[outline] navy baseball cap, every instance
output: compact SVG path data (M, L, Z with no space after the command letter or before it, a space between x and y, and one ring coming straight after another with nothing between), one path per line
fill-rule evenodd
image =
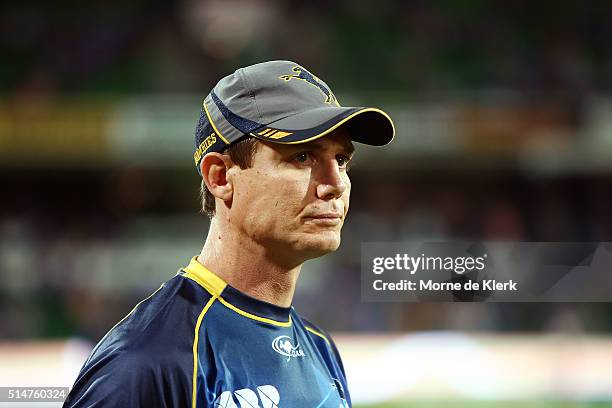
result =
M324 136L344 124L352 141L377 146L385 145L393 139L395 131L391 117L380 109L368 107L342 107L327 84L300 65L290 61L269 61L239 69L220 80L204 100L199 120L196 126L194 160L199 174L201 158L207 153L223 151L232 144L246 137L250 137L282 144L295 144L307 142Z

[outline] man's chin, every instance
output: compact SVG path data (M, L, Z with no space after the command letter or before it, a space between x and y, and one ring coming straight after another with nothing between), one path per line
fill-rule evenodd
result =
M299 242L299 251L307 254L308 258L316 258L335 251L339 248L341 240L339 232L331 231L324 232L321 232L315 235L310 234Z

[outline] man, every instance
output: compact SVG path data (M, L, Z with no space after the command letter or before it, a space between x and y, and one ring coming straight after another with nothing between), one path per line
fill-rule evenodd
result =
M338 249L340 232L349 207L350 181L346 171L353 153L352 141L381 146L391 141L395 132L390 118L379 109L341 107L328 86L301 66L290 61L272 61L243 68L222 79L205 99L196 131L195 164L201 177L205 211L211 216L210 229L201 253L152 295L140 303L100 341L85 364L64 406L69 407L291 407L349 407L350 398L342 362L330 335L302 318L290 305L303 262Z

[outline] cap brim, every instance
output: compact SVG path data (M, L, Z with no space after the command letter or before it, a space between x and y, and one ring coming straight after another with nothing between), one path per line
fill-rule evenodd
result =
M283 118L253 131L249 134L258 139L285 144L296 144L303 143L323 137L341 126L345 127L353 141L375 146L380 146L388 144L394 138L395 132L394 124L388 114L377 108L351 107L340 107L331 106L313 109Z

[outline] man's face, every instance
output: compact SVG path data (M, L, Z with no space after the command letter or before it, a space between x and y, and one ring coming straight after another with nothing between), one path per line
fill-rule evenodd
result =
M300 262L336 250L340 243L340 232L349 207L350 183L347 168L354 149L349 137L343 129L338 129L327 136L308 143L289 145L261 142L253 158L253 166L244 170L235 165L228 170L228 176L233 182L233 195L229 215L231 223L275 256L280 256L288 261L295 260Z

